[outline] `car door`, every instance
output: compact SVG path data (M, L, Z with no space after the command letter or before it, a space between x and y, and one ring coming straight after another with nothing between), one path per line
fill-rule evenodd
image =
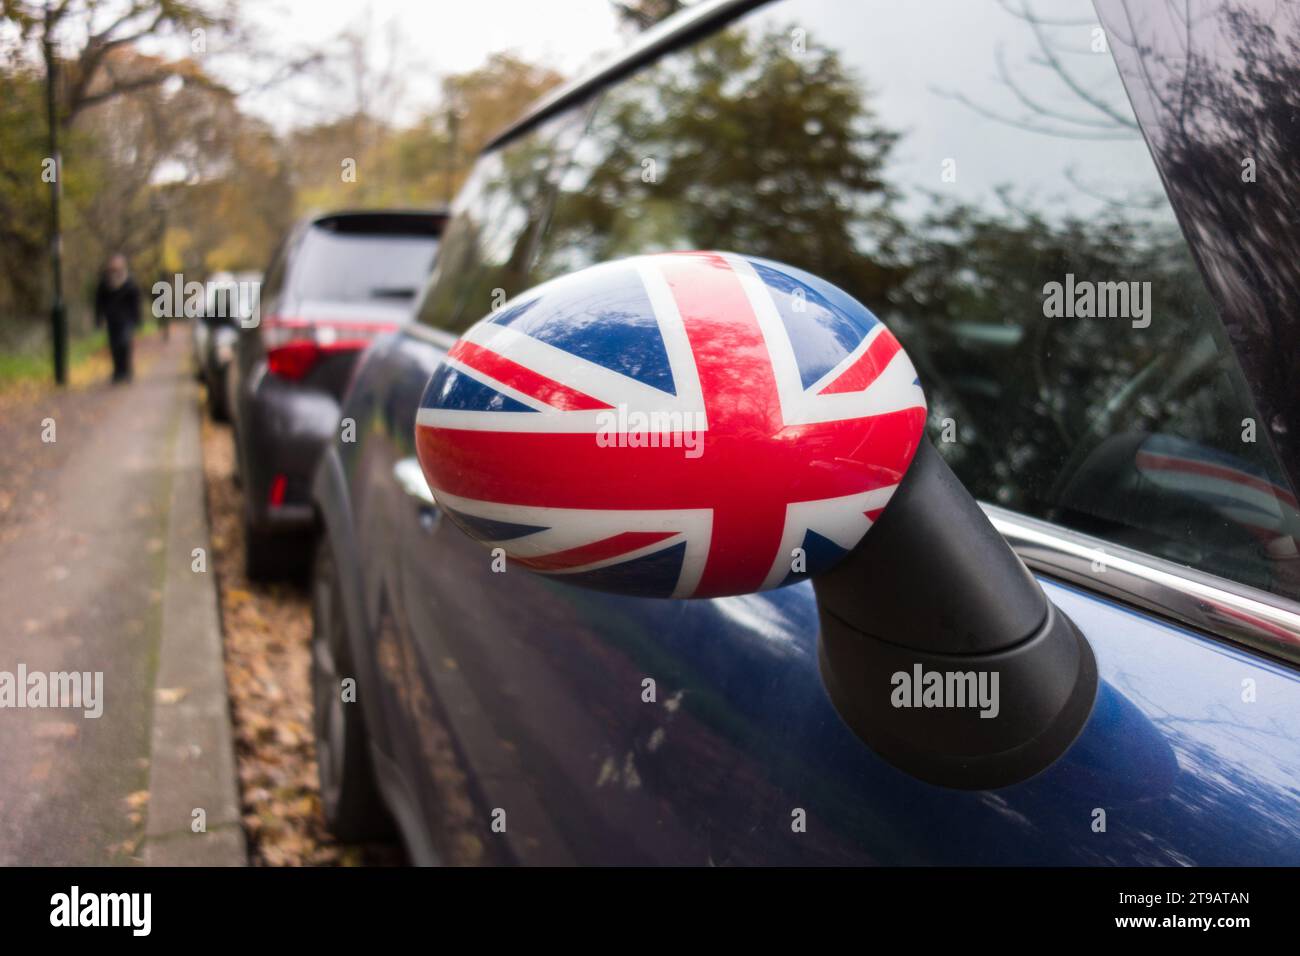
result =
M1289 479L1270 442L1240 437L1259 411L1137 124L1090 3L1046 19L993 4L841 5L785 0L651 62L605 89L539 220L469 189L474 215L450 226L444 248L528 222L529 242L480 242L497 256L495 269L438 267L421 319L442 332L414 333L407 377L426 377L452 334L531 284L598 262L666 249L725 248L791 263L841 286L882 317L914 357L930 399L931 439L1093 646L1102 682L1092 714L1075 744L1045 772L993 792L928 785L885 762L850 731L826 695L818 665L816 599L807 581L762 594L685 602L602 594L515 567L472 542L412 485L401 540L402 639L409 643L406 693L428 705L409 714L410 733L442 734L460 782L462 832L507 860L554 863L1271 864L1300 862L1300 772L1297 583L1290 571L1296 523ZM432 820L452 800L435 763L414 755ZM484 158L484 169L524 168L528 130ZM1063 52L1096 39L1097 55L1062 66Z
M370 402L371 433L358 443L363 453L353 485L367 498L359 549L384 557L367 567L367 606L376 609L372 625L393 747L436 834L439 858L452 863L484 863L513 857L511 851L488 839L490 817L476 806L479 781L494 775L491 768L470 779L460 754L470 754L476 767L494 768L493 758L508 753L483 736L487 726L459 685L461 648L444 643L448 631L473 630L472 610L455 611L443 604L443 591L430 589L430 577L443 574L454 550L465 543L447 534L442 512L430 494L415 456L414 432L421 391L456 336L451 331L503 301L504 290L524 285L558 178L587 118L586 104L579 104L510 148L481 161L457 200L426 298L416 308L423 322L375 349L349 407Z

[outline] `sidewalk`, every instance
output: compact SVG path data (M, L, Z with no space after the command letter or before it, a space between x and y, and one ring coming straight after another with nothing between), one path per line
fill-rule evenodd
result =
M103 672L102 717L87 718L81 709L0 708L0 864L243 863L244 856L212 574L191 571L193 548L209 549L199 466L197 390L189 376L184 329L177 329L131 386L67 392L19 409L7 428L39 434L47 417L57 426L56 443L0 447L0 469L16 454L37 471L22 494L40 505L17 509L0 542L0 672ZM204 810L206 833L192 832L195 809Z

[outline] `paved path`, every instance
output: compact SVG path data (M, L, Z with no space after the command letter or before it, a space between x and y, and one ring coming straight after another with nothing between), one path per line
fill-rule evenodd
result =
M81 709L0 709L0 864L105 864L142 862L238 862L242 857L211 577L191 571L191 547L207 547L197 456L197 394L186 363L186 335L157 346L134 384L66 393L12 409L3 431L16 437L0 450L0 469L13 454L34 471L17 495L40 505L17 501L0 540L0 681L19 672L103 672L102 717L88 719ZM192 807L205 808L208 835L176 841L177 834L189 834ZM52 416L57 430L54 445L30 440ZM195 686L158 686L160 660L167 681L184 679Z

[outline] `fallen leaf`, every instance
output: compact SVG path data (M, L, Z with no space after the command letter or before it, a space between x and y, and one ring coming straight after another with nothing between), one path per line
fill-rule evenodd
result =
M177 688L157 688L156 693L157 701L162 704L173 704L177 703L186 697L189 689L181 687Z

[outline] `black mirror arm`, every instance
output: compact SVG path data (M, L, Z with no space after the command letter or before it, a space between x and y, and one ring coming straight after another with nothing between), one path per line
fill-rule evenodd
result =
M1096 665L1089 645L1073 623L1050 600L933 447L923 440L902 482L872 530L846 559L814 580L821 624L819 652L824 683L841 716L871 747L905 771L940 785L977 789L1003 786L1030 777L1053 762L1076 738L1091 711L1097 688ZM996 697L994 704L965 700L978 686Z

